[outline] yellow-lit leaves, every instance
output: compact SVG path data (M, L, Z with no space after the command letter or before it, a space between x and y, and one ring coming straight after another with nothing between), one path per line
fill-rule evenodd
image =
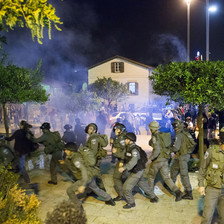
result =
M24 24L31 30L32 38L37 39L38 43L42 44L43 35L43 31L44 27L48 27L49 39L51 38L51 23L53 23L56 29L60 31L61 29L56 24L62 24L59 17L57 17L55 13L55 9L52 5L47 3L47 0L26 0L28 1L20 0L3 0L5 1L0 3L0 23L7 29L8 26L11 30L16 26L24 27Z

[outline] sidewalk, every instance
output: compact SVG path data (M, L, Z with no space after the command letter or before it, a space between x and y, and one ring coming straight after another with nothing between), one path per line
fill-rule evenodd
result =
M88 197L83 205L88 219L88 224L122 224L126 223L133 224L200 224L201 217L198 214L198 199L200 198L197 185L197 173L190 173L190 178L193 189L194 200L182 200L179 202L175 202L175 197L168 192L163 186L161 182L157 182L155 191L159 198L159 203L150 203L149 199L138 193L135 194L136 207L127 210L123 209L124 201L119 202L118 201L114 207L106 205L103 201L99 201L93 197ZM70 186L71 182L65 182L65 177L58 175L58 185L52 186L46 183L49 179L50 175L49 171L43 170L30 170L30 176L33 182L40 182L40 193L37 198L41 201L39 213L40 218L44 221L47 213L52 211L56 205L65 199L68 199L66 192L67 187ZM108 157L103 161L101 169L103 180L108 193L113 197L117 196L113 186L113 181L112 177L114 168L114 164L110 164L111 158L110 147L108 147ZM145 135L137 136L137 144L138 144L150 154L151 150L148 145L149 136ZM177 181L177 185L181 188L180 181ZM147 177L147 168L144 176Z

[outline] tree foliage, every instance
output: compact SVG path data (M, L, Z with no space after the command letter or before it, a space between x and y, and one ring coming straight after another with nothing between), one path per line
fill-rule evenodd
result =
M168 101L170 100L178 102L191 103L199 106L199 117L198 121L199 131L199 149L200 159L203 155L203 128L202 115L205 104L220 110L224 108L224 61L208 61L192 61L188 63L186 62L173 62L164 66L160 65L154 71L152 75L149 79L152 80L152 85L155 93L163 96L167 96Z
M7 103L17 103L32 102L30 101L42 103L47 102L48 98L46 92L41 85L41 82L43 78L43 75L41 71L41 63L40 61L36 69L31 69L20 67L10 64L6 64L4 58L0 63L0 104L2 104L4 115L4 122L7 135L8 135L8 121L7 116L6 107L5 107Z
M120 101L124 98L129 94L127 87L127 85L120 83L117 81L111 79L113 78L109 77L109 78L104 77L102 78L97 78L97 79L94 83L90 85L90 90L96 93L98 97L102 98L108 106L109 111L111 108L112 102L115 102Z
M44 26L48 28L49 39L51 39L51 29L52 23L57 30L61 30L57 25L62 23L59 17L57 17L55 13L55 9L52 5L47 3L47 0L4 0L0 2L0 24L3 28L7 29L9 28L13 30L16 26L22 27L26 26L27 28L31 30L32 38L37 38L38 43L42 44Z
M36 69L30 69L10 64L5 65L3 61L0 64L0 103L4 104L9 103L20 103L32 101L42 103L47 101L48 97L45 90L41 87L41 81L43 80L43 76L40 68L41 66L41 61L38 65Z

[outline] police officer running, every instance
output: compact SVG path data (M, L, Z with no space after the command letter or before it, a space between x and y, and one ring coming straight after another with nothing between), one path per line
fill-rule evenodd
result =
M140 152L137 145L135 144L136 140L136 136L134 133L130 132L125 135L125 145L127 146L125 156L124 163L120 163L120 165L119 172L123 172L127 170L130 174L123 186L124 195L127 202L127 204L123 206L124 209L128 209L134 207L135 207L135 202L134 197L132 193L133 188L137 185L144 191L146 195L149 195L150 191L149 187L147 183L144 179L144 170L142 167L146 164L142 165L142 160L140 156Z
M218 219L218 223L223 224L224 222L224 127L220 131L219 142L217 139L217 143L213 145L210 145L209 149L205 153L202 165L200 168L199 173L198 179L199 183L199 191L200 195L205 195L204 202L204 207L201 224L210 224L212 221L213 215L217 204L219 218ZM205 180L207 185L205 189Z
M153 121L149 124L149 128L152 135L152 137L149 142L149 144L153 149L152 153L150 157L151 162L148 173L148 182L150 189L150 202L155 203L153 202L158 202L158 197L155 195L154 190L154 182L157 174L160 170L160 172L164 181L172 191L176 194L176 198L175 201L180 201L182 198L182 193L174 183L170 177L169 174L168 161L170 158L170 149L166 148L162 138L161 139L161 135L162 133L158 131L160 127L158 122L157 121ZM171 140L171 135L170 137L170 142Z
M101 155L100 150L101 145L105 143L107 140L107 144L108 144L108 140L106 135L101 135L104 136L104 140L102 137L101 139L99 134L97 134L98 128L96 124L94 123L90 123L90 124L86 126L85 131L89 136L86 143L86 147L88 147L95 157L96 161L96 165L99 169L102 161L103 156ZM99 187L102 189L106 191L105 187L103 183L102 178L99 172L99 176L96 179L96 181Z
M79 195L84 193L86 188L90 189L97 195L105 199L105 204L114 206L115 204L110 195L103 190L98 187L95 180L96 176L98 176L100 171L98 167L96 165L96 159L92 151L90 150L86 147L80 147L78 153L76 146L73 147L71 143L69 147L68 144L65 148L66 157L65 161L61 160L60 163L68 165L69 167L72 171L77 180L77 181L70 186L67 190L67 193L70 199L71 200L78 203L81 207L81 202L78 198Z
M51 132L50 129L51 128L49 123L46 122L41 125L40 129L42 129L43 135L38 138L33 138L32 141L36 143L40 143L44 145L45 146L44 151L47 155L50 154L52 155L50 162L50 168L51 180L47 183L50 184L57 185L57 175L56 166L60 166L59 160L62 160L62 151L64 148L64 143L62 143L61 138L59 132Z
M175 120L172 124L174 128L175 132L175 139L174 143L172 147L172 151L176 154L175 155L173 159L173 163L170 170L171 178L175 184L178 175L180 172L181 181L183 185L185 190L185 194L182 196L182 200L183 199L193 200L192 189L192 188L189 177L188 170L188 160L189 162L191 152L189 152L185 142L184 141L184 123L179 120ZM189 132L188 134L188 138L193 142L195 142Z
M114 155L114 157L118 159L118 161L115 167L113 175L114 187L118 195L117 197L112 200L117 201L119 201L123 199L123 184L122 179L123 175L124 174L119 172L119 164L124 161L125 155L125 143L126 127L121 123L116 123L114 127L113 128L113 132L114 132L116 137L114 142L112 151Z

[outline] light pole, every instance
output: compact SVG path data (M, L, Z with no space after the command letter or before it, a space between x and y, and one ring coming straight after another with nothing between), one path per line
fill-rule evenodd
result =
M190 4L191 0L186 0L187 4L187 62L191 61L190 60Z
M209 48L209 18L210 14L208 13L213 12L214 12L218 9L214 6L210 7L209 4L209 0L206 0L206 61L209 61L209 53L210 55Z

